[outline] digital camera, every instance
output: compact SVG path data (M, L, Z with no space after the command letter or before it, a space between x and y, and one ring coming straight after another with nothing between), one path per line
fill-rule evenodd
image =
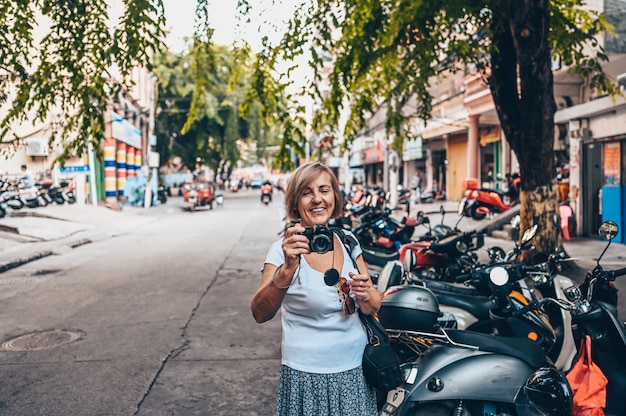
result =
M329 251L333 250L333 242L334 240L332 231L327 227L323 225L318 225L311 227L306 227L305 231L301 234L308 238L310 243L311 250L316 253L323 254Z

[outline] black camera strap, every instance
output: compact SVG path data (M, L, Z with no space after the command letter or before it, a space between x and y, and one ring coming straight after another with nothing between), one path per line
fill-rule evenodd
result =
M342 243L345 247L349 255L356 270L359 271L358 266L355 260L352 256L352 252L355 247L359 244L355 237L351 235L346 234L341 228L337 227L329 227L333 233L337 235Z

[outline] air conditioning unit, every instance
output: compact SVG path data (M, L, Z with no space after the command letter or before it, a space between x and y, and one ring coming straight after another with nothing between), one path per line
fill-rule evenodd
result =
M49 148L48 143L48 139L43 137L39 137L35 138L30 138L26 139L26 154L29 156L48 156Z

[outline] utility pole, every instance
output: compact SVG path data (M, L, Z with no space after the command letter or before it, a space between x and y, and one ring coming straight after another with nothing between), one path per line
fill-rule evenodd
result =
M153 186L156 191L158 184L158 161L153 160L154 158L154 152L153 147L156 146L155 125L156 101L156 91L158 80L156 76L152 75L150 78L151 82L150 88L148 118L149 116L148 131L148 145L146 150L146 154L148 173L146 181L144 201L144 208L150 208L152 204L153 194Z

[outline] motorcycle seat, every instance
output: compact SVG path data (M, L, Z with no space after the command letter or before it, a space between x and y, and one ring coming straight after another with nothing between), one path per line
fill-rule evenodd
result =
M481 320L490 319L489 311L495 306L490 297L486 296L482 296L456 293L431 287L430 282L425 286L434 292L440 304L459 308L468 311L477 318Z
M389 262L395 260L399 260L399 253L396 251L384 251L380 249L374 249L367 247L362 247L362 253L364 261L368 264L383 267Z
M426 287L433 291L442 292L464 296L471 296L478 297L482 295L476 288L472 287L462 286L458 284L452 284L452 283L434 280L425 280L424 283Z
M496 336L469 331L448 329L446 332L450 339L457 343L476 346L481 351L493 352L510 356L515 357L523 361L533 368L538 368L544 364L546 360L545 354L538 344L526 338L516 337L512 337Z
M461 235L462 234L454 234L450 235L440 239L440 240L433 242L430 247L431 250L438 253L445 253L449 250L454 246Z
M506 195L504 191L496 189L484 188L480 188L477 190L484 192L491 192L496 193L500 196L501 200Z

